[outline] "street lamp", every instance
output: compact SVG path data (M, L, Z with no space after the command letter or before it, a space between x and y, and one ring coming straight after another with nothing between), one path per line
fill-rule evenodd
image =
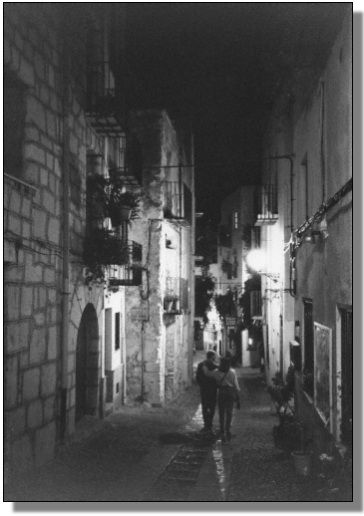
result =
M260 249L254 249L249 252L246 257L246 262L248 267L252 270L261 275L264 275L276 282L279 280L279 273L275 273L266 271L267 267L267 257L265 253Z

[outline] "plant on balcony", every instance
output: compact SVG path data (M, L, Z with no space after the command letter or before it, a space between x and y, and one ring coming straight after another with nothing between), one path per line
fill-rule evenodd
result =
M94 228L92 233L85 238L84 243L83 257L85 266L88 270L87 283L94 281L105 281L106 268L111 265L127 265L129 258L129 250L126 242L119 237L115 236L111 231L104 228Z
M222 318L229 316L236 316L236 304L234 298L234 294L229 289L226 294L222 295L217 295L215 298L216 308Z
M218 240L221 246L230 247L231 245L231 232L226 226L222 225L221 224L218 228Z
M210 302L213 296L214 291L215 287L215 280L210 273L205 276L196 277L195 290L195 311L197 316L206 318L206 313L210 310Z
M239 299L239 305L243 310L243 322L244 328L250 329L253 322L251 310L251 292L256 291L261 291L261 279L260 275L256 274L249 279L244 283L244 289L243 293Z
M139 217L140 196L131 191L125 191L125 186L121 178L106 178L100 174L96 174L88 177L87 182L87 191L88 207L91 214L96 213L104 218L109 217L113 226L118 226L124 221L129 221L134 220Z
M223 260L221 264L221 268L222 272L226 273L227 274L230 279L232 275L232 270L233 266L228 260L224 259Z

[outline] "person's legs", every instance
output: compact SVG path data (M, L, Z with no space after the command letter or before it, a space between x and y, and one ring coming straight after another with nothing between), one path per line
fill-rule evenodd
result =
M202 388L200 391L201 396L202 414L204 423L204 427L205 429L208 427L209 423L209 410L208 397L206 393Z
M210 392L208 398L206 402L206 409L207 415L206 426L210 429L212 429L213 423L213 418L215 413L216 401L216 393L214 392Z
M222 435L224 434L224 430L225 410L225 397L221 390L219 392L218 399L219 419L220 427L220 431Z
M229 441L231 437L230 430L232 419L233 414L234 398L230 397L226 400L226 432L227 438Z

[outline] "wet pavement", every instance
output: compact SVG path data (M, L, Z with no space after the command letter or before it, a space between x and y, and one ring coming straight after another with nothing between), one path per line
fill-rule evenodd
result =
M334 478L326 478L321 471L314 470L307 480L296 476L290 456L274 446L272 428L278 422L262 377L257 369L236 369L241 389L241 409L235 411L232 427L232 440L226 443L216 436L207 436L200 432L203 425L198 386L194 385L187 389L179 398L164 408L156 409L145 405L137 407L123 407L102 421L86 417L78 427L74 436L60 451L56 459L29 478L18 478L16 484L9 485L4 494L4 501L127 501L134 502L151 501L188 502L271 501L351 501L351 489L349 485L338 485ZM216 413L214 423L217 430L218 420Z

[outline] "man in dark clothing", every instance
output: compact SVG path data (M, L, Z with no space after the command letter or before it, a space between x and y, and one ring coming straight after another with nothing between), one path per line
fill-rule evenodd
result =
M218 367L215 361L215 353L212 351L208 351L206 355L206 360L198 364L196 376L196 380L200 388L201 399L203 420L204 420L204 426L203 431L212 432L212 424L216 406L217 394L217 383L215 379L207 377L203 372L203 366L205 366L211 371Z

